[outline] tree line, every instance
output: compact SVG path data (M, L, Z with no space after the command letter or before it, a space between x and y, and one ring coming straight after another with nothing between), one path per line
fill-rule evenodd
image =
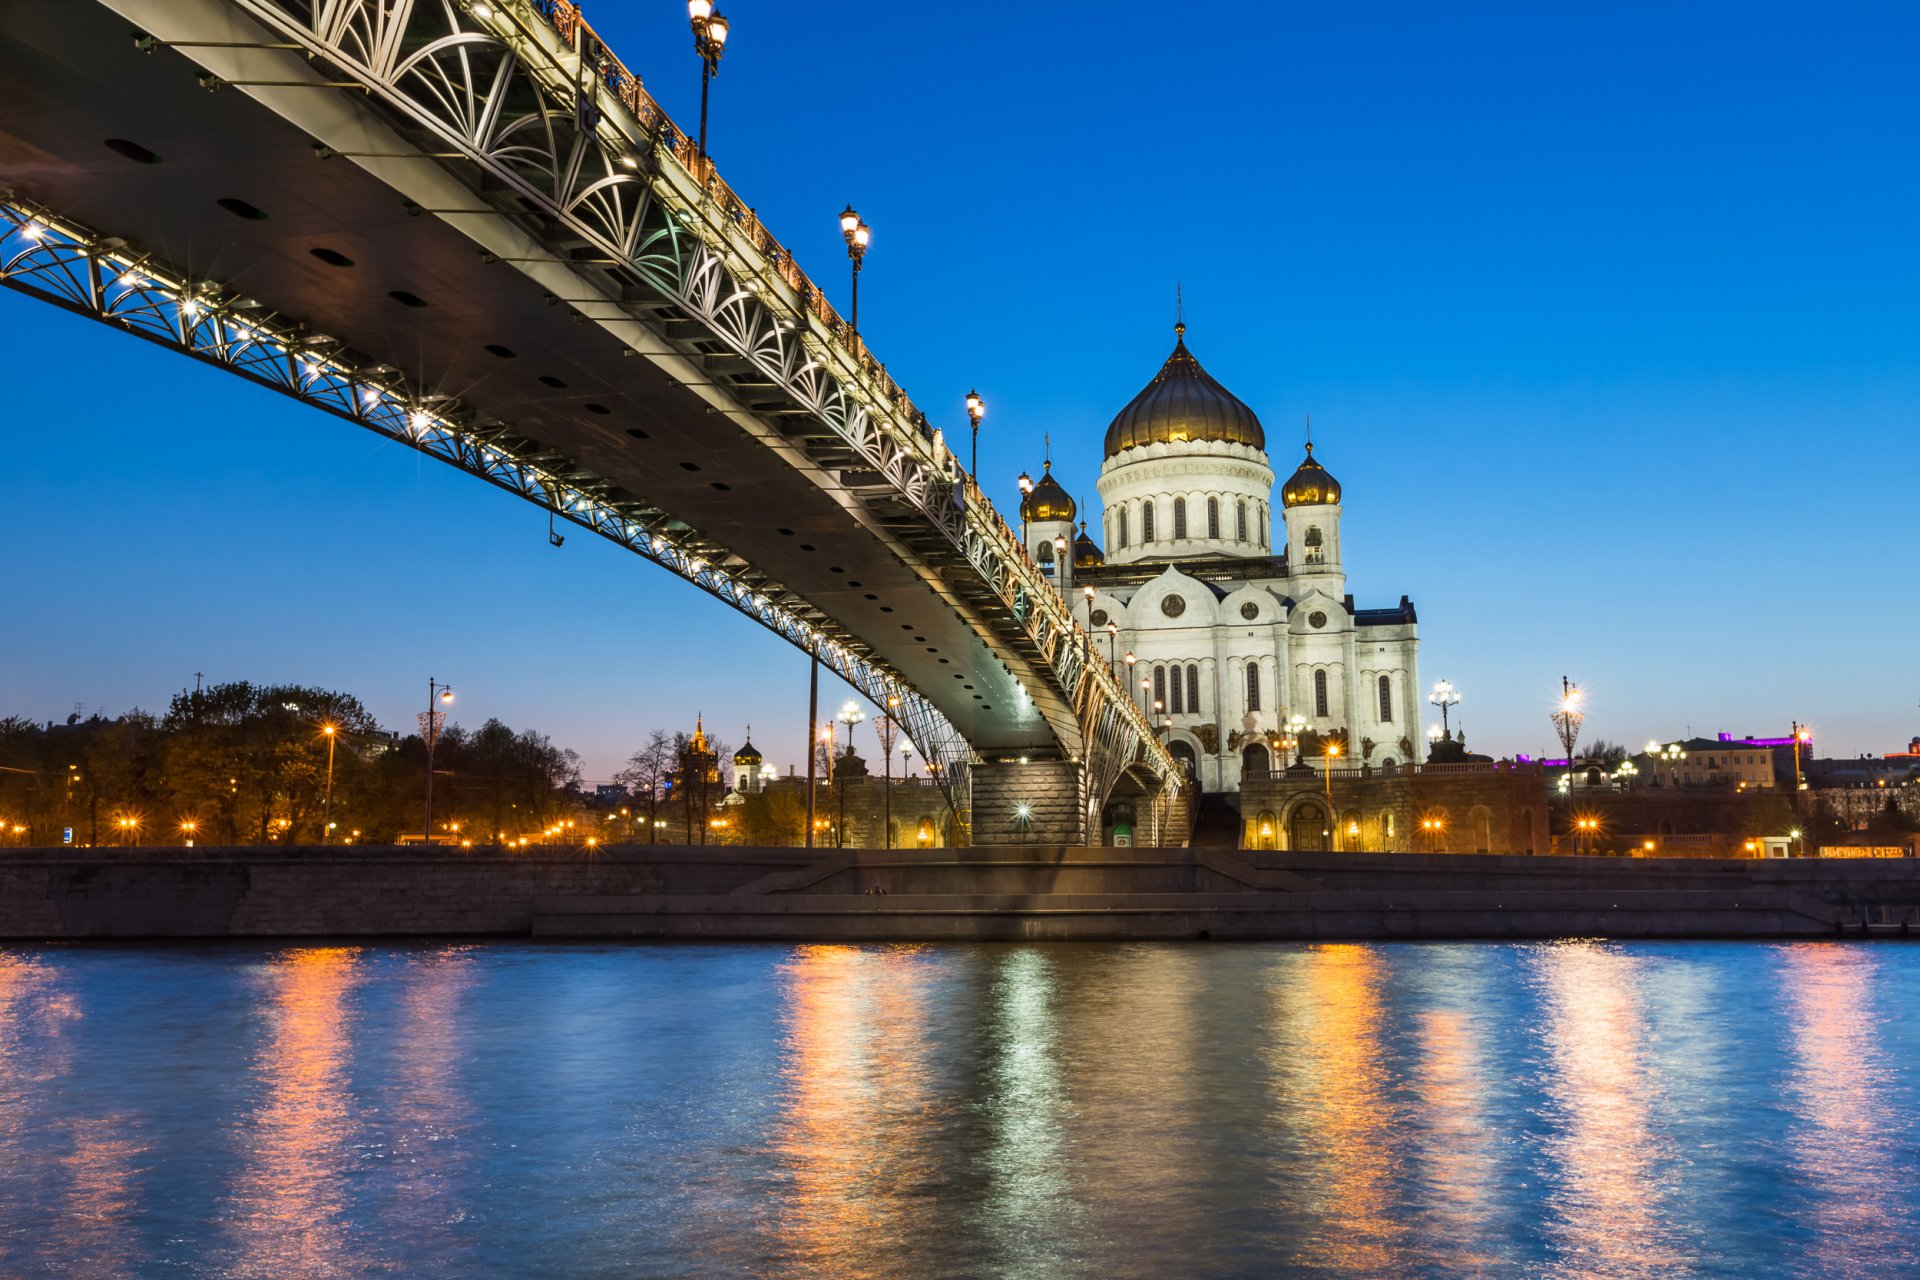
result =
M96 715L51 725L14 716L0 719L0 844L77 845L386 843L419 836L424 826L429 754L424 736L386 733L352 694L303 686L231 682L177 694L162 715L135 709L113 718ZM431 753L435 842L479 846L673 839L705 827L708 812L725 792L726 754L686 786L687 735L651 734L619 777L630 794L600 803L582 787L579 756L541 733L489 719L476 730L450 726L441 731Z

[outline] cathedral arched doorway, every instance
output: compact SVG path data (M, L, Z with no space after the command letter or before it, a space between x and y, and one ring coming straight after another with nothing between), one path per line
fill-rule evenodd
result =
M1289 834L1289 849L1296 851L1309 851L1318 852L1327 850L1327 813L1318 803L1308 802L1298 806L1291 815Z
M1243 777L1261 779L1268 776L1272 767L1270 754L1264 744L1254 743L1246 746L1243 750Z

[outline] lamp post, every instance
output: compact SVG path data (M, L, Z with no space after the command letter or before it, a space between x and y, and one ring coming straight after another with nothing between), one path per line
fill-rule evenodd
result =
M1295 765L1304 765L1303 752L1298 751L1302 743L1304 732L1308 724L1306 718L1296 713L1288 716L1285 722L1288 745L1296 750Z
M1053 543L1055 552L1054 567L1054 578L1057 588L1064 584L1068 567L1066 558L1069 553L1067 540L1062 536L1057 536Z
M891 754L898 726L896 717L900 701L898 695L889 695L886 700L885 709L876 721L876 734L882 748L883 770L884 817L886 844L888 851L892 848L891 806Z
M1148 705L1148 698L1150 690L1150 681L1148 677L1143 676L1140 682L1140 686L1142 690L1142 711L1145 715Z
M1105 627L1109 644L1109 665L1110 671L1117 675L1117 661L1116 654L1118 625L1110 620Z
M970 457L970 473L977 476L977 456L978 434L984 413L984 402L975 389L967 393L965 404L971 427L972 441L972 449Z
M1578 687L1563 676L1562 701L1559 708L1550 716L1558 735L1567 752L1567 765L1566 788L1570 799L1573 783L1574 762L1573 753L1584 717L1581 707L1582 695Z
M1801 755L1801 742L1811 742L1812 734L1808 728L1799 724L1797 720L1792 722L1792 729L1795 789L1793 801L1793 811L1799 813L1800 801L1799 793L1805 789L1802 772Z
M330 814L333 782L335 745L337 740L337 727L331 724L323 726L322 732L327 741L328 757L325 797L323 811L323 844L329 843L332 826Z
M817 755L816 736L819 732L818 711L819 657L819 637L815 634L810 649L809 673L810 677L808 727L806 738L808 754L807 759L806 822L805 847L812 850L815 842L817 795Z
M433 841L432 819L433 813L433 763L438 738L446 717L446 712L435 710L436 701L443 705L453 703L455 696L450 686L440 684L430 676L428 709L418 719L426 740L427 756L427 771L425 797L425 819L424 842L431 847Z
M689 17L696 50L702 61L702 93L697 156L704 161L707 157L707 132L709 87L723 53L729 30L729 21L716 11L711 0L688 0Z
M1020 504L1022 519L1022 547L1026 549L1028 538L1028 516L1026 499L1033 492L1034 484L1029 474L1023 471L1018 478L1017 484L1022 497Z
M1442 679L1436 683L1428 699L1429 703L1440 708L1443 719L1441 737L1450 739L1449 709L1460 701L1460 695L1448 680Z
M185 819L180 822L179 827L184 839L185 846L191 848L195 842L194 838L197 832L197 821L192 819Z
M1093 631L1092 617L1094 600L1096 595L1095 588L1090 585L1084 588L1084 596L1087 609L1087 625L1083 635L1083 656L1087 665L1091 667L1091 639Z
M850 754L852 749L853 737L853 726L866 718L865 713L850 699L843 706L836 718L838 722L843 723L847 726ZM846 784L844 776L839 779L838 792L838 829L836 835L836 847L844 849L845 837L845 810Z
M858 285L864 257L870 240L871 231L850 204L840 215L840 224L851 264L852 280L850 328L857 337L859 331L858 318Z
M1329 738L1325 745L1325 751L1323 759L1323 778L1325 783L1328 821L1327 833L1330 852L1334 843L1337 827L1335 819L1331 790L1331 773L1333 762L1340 754L1340 743Z

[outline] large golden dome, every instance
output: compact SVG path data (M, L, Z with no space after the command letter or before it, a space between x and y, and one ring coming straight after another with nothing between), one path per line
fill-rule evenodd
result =
M1341 486L1312 456L1313 445L1309 441L1306 445L1306 458L1284 485L1282 491L1282 504L1287 508L1303 505L1339 504L1341 500Z
M1156 376L1112 421L1106 433L1105 452L1107 457L1147 444L1195 441L1226 441L1264 451L1264 431L1254 412L1207 373L1184 345L1185 324L1177 324L1176 347Z

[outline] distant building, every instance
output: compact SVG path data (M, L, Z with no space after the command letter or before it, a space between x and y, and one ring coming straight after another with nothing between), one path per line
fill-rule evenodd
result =
M1647 785L1670 787L1724 787L1740 790L1769 789L1776 785L1776 746L1757 740L1737 740L1724 735L1716 739L1698 738L1649 745L1659 747L1632 758L1636 770Z
M751 730L749 725L743 746L733 755L734 773L734 791L743 795L760 793L775 776L774 768L765 762L762 754L751 743Z

